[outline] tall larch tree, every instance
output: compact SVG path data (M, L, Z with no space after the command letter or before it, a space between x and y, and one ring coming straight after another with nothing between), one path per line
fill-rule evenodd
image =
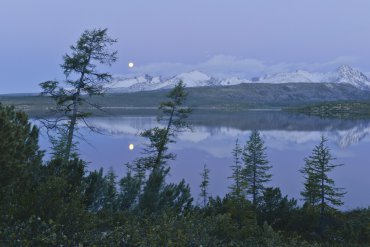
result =
M328 212L336 209L334 208L343 205L342 197L345 195L343 188L336 187L333 179L329 178L328 173L332 171L335 168L342 165L333 164L331 163L334 159L331 154L329 148L326 144L327 140L323 135L321 138L320 144L314 147L311 155L307 158L305 158L305 166L300 170L305 179L304 185L304 189L301 193L305 202L314 207L318 207L320 211L320 215L323 215Z
M77 127L77 123L81 122L88 125L85 119L89 114L87 111L82 109L82 104L98 107L90 102L88 98L94 95L102 95L104 90L103 85L111 81L112 77L109 73L98 71L98 65L107 65L109 66L117 60L117 51L113 51L109 48L117 41L108 36L107 29L95 29L84 31L76 44L70 47L71 53L63 56L64 61L61 67L66 78L63 84L57 81L47 81L40 84L43 90L43 94L51 96L56 102L56 109L58 116L55 121L48 121L46 125L50 129L59 129L60 138L59 149L63 154L59 154L65 163L69 160L74 142L73 141L76 134ZM62 149L60 147L62 142Z
M235 143L235 147L232 151L233 160L233 164L231 166L232 171L232 175L229 178L233 180L233 183L228 187L231 191L231 195L236 198L245 197L246 182L243 180L242 173L242 148L239 143L238 138Z
M265 188L265 184L270 181L272 176L268 171L272 168L269 164L266 153L265 154L266 148L264 142L261 137L259 131L254 130L251 134L249 139L246 144L243 151L243 159L244 165L242 173L243 175L243 180L248 183L247 190L247 194L251 195L253 205L256 206L257 205L259 196L261 196Z

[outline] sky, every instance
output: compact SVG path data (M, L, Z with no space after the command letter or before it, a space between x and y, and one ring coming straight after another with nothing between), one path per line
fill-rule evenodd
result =
M330 71L342 64L347 64L366 72L370 71L370 13L370 0L278 0L131 0L77 0L52 1L48 0L0 0L0 7L0 93L19 93L40 91L38 84L45 81L55 79L64 80L60 66L64 54L69 52L69 46L75 43L84 30L95 28L107 28L110 36L119 40L113 48L118 51L119 60L110 68L101 68L111 73L127 76L146 74L169 76L196 69L213 76L224 77L228 76L251 77L271 73L283 72L301 69L312 71ZM135 67L131 69L126 65L134 61Z

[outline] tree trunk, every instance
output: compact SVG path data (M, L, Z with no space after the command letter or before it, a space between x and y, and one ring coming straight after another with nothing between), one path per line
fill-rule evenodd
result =
M73 103L73 109L70 123L68 127L68 131L66 147L64 161L64 165L65 163L66 165L69 160L71 153L71 152L73 141L74 132L77 121L78 110L79 104L79 99L81 91L85 77L85 71L87 67L88 64L90 64L91 56L91 54L89 54L87 59L86 64L82 70L77 89L77 91L74 96Z
M325 197L324 184L324 173L323 168L322 166L321 175L321 205L320 214L323 215L324 213L324 206L325 200L323 199L325 199L324 195Z
M160 162L163 154L165 144L167 143L167 140L170 128L172 124L173 115L175 110L175 107L173 107L171 111L170 118L168 122L164 137L163 138L161 141L161 144L158 150L157 156L155 162L155 168L158 168L160 166Z
M71 153L72 146L74 133L76 122L77 124L78 105L79 98L80 94L80 88L78 88L73 100L73 109L71 119L68 128L68 132L67 136L65 153L64 160L64 164L68 164L67 163L70 157Z
M256 189L256 166L257 164L255 155L253 155L253 205L256 206L256 192L257 194Z

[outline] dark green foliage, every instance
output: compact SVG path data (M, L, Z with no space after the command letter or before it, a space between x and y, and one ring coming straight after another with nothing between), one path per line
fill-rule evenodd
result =
M84 191L85 204L90 212L98 213L113 214L121 210L128 210L133 203L138 193L136 186L135 179L131 176L131 172L128 172L126 176L121 179L119 183L121 191L117 191L117 177L111 167L105 176L103 174L103 170L102 168L98 171L94 171L89 174L85 179L84 186L85 186Z
M296 213L298 209L297 202L295 199L288 199L287 196L283 197L279 188L274 188L270 187L265 189L261 198L257 209L258 221L261 226L266 222L269 225L275 229L280 230L284 230L288 229L290 220L292 221L291 217Z
M7 142L0 150L1 158L7 158L1 160L1 175L6 175L6 179L1 180L2 185L0 189L1 196L0 207L1 218L0 229L0 241L11 244L19 240L23 246L31 246L56 243L72 243L81 240L82 236L79 229L88 228L87 217L81 198L81 183L84 173L84 163L79 159L70 160L67 164L63 164L58 159L50 161L47 166L43 166L41 162L42 153L39 149L37 142L38 138L38 130L29 123L25 114L20 112L15 112L11 107L4 108L0 106L1 140Z
M38 141L38 129L30 123L29 124L27 115L21 112L16 112L13 107L3 107L0 103L0 163L1 167L0 180L0 185L1 189L16 182L21 182L24 177L30 174L19 174L19 172L31 172L32 169L36 168L41 164L42 154L39 150ZM18 181L12 180L18 176Z
M143 211L147 210L151 212L154 211L160 210L160 196L165 184L165 176L167 175L168 171L169 170L165 171L162 169L157 168L151 172L147 180L143 189L143 193L140 196L139 201L139 208Z
M39 176L41 168L41 160L44 153L39 150L38 141L38 129L28 122L28 118L25 113L15 111L13 107L3 107L0 103L0 215L7 217L11 216L15 219L31 216L33 210L32 206L32 200L35 193L35 188L40 180Z
M25 246L29 247L36 246L54 246L58 245L62 243L68 243L68 237L63 233L62 226L56 223L51 220L48 222L43 221L42 219L38 217L33 216L25 221L7 222L3 219L0 230L0 246Z
M343 226L343 232L341 237L353 245L357 243L365 245L370 243L370 208L365 209L357 209L344 213L341 219Z
M189 186L185 184L185 181L183 180L178 184L165 184L164 180L166 175L163 170L157 170L152 171L148 179L145 184L143 191L139 198L139 208L141 211L150 213L164 211L170 209L177 210L178 214L182 212L190 207L193 199L192 199Z
M134 175L130 167L128 165L128 170L125 176L121 179L119 183L120 189L118 200L119 209L123 210L127 210L135 208L137 203L137 198L138 198L141 191L141 177L137 176Z
M328 173L340 165L335 165L330 162L334 159L330 153L330 149L326 144L327 139L322 135L320 144L314 147L311 155L307 158L305 158L305 165L301 171L305 177L304 189L301 194L303 197L306 203L313 207L317 207L320 211L320 214L323 215L327 212L335 211L335 207L343 205L341 199L345 193L344 194L343 189L335 187L334 180L328 177Z
M251 196L253 205L257 205L259 197L260 197L264 190L264 184L270 181L272 176L272 175L267 172L272 168L267 164L269 163L265 152L266 148L262 139L258 131L252 131L250 137L245 146L243 151L243 155L244 167L242 172L243 174L243 179L247 184L247 194Z
M215 199L211 198L209 202L209 206L206 210L206 212L212 215L223 214L228 213L238 226L241 227L245 226L250 227L256 227L256 216L251 203L244 198L236 198L229 194L227 194L223 199L216 197Z
M84 203L87 207L88 212L97 212L101 210L103 204L104 196L104 186L105 182L103 172L103 168L100 168L100 170L91 172L88 176L84 178Z
M84 204L83 191L83 183L85 163L77 158L73 160L69 160L66 165L61 159L57 160L52 160L43 168L42 179L37 188L35 202L35 215L39 216L42 220L51 220L61 225L63 232L71 242L79 241L83 238L82 233L79 229L88 229L89 227L88 221L89 217Z

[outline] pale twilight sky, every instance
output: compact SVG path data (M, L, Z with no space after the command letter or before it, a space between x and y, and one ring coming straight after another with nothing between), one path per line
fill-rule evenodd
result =
M249 77L269 73L299 69L326 71L333 69L341 64L349 64L365 72L370 71L370 0L249 0L105 0L65 0L61 1L39 0L0 0L0 25L1 29L0 46L0 93L33 92L39 91L38 83L52 79L63 79L59 65L62 61L62 55L69 51L69 46L74 43L85 29L97 27L108 28L110 36L118 39L115 49L119 51L119 61L107 71L115 74L127 75L138 73L161 74L166 76L195 69L217 76L232 76ZM134 70L128 70L127 65L132 60L136 66Z

